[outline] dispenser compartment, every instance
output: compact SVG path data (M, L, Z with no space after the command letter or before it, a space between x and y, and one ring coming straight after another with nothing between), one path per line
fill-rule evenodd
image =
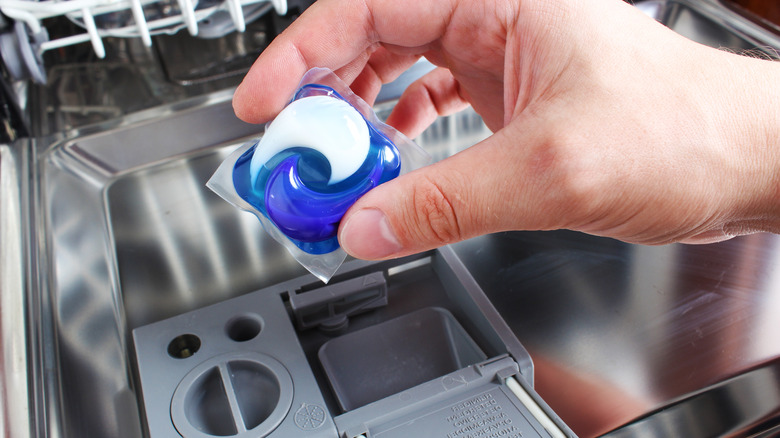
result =
M206 438L216 436L246 438L279 437L368 438L379 436L424 436L472 433L532 434L555 437L574 436L532 391L532 360L449 247L419 255L385 262L350 261L326 286L310 274L139 328L133 332L144 411L150 437ZM486 407L467 416L452 410L488 396ZM528 390L523 402L507 387L509 378Z
M431 380L485 360L486 356L447 309L428 307L364 329L330 340L323 345L318 355L326 375L340 406L343 411L349 411Z

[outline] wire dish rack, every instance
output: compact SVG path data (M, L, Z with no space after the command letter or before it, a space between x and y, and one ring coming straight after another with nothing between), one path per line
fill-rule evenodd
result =
M102 38L109 37L140 38L146 46L152 46L152 35L164 33L172 34L186 28L191 35L209 37L221 36L231 31L243 32L246 28L246 23L271 9L281 16L287 14L287 0L54 0L31 1L27 0L0 0L0 12L14 21L12 30L0 35L0 51L11 75L16 79L28 77L39 83L45 83L45 71L42 64L42 53L54 49L89 42L97 56L102 59L106 53ZM43 20L63 16L82 27L85 32L54 39L50 39ZM221 11L229 14L218 14L219 18L227 15L228 20L211 20Z

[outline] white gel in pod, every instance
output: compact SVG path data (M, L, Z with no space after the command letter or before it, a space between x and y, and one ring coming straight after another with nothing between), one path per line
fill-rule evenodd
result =
M292 102L273 120L260 140L253 155L250 166L250 177L254 186L261 168L278 153L293 147L307 147L322 153L331 165L331 174L328 184L333 184L343 181L358 170L368 155L370 144L369 130L365 121L359 112L348 103L340 99L327 96L310 96Z

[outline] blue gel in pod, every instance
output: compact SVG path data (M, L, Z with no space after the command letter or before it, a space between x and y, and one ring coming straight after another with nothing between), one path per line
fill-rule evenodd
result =
M310 84L301 88L293 100L270 124L260 141L240 157L233 170L233 183L239 196L256 208L301 250L311 254L325 254L338 249L337 232L342 217L357 199L375 187L398 176L401 168L400 155L395 145L357 110L329 86Z

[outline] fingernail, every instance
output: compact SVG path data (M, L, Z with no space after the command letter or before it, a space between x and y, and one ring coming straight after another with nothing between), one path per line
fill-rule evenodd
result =
M402 249L384 213L380 210L372 208L365 208L351 215L343 227L339 237L339 242L345 251L356 258L373 260L385 258L397 253Z

